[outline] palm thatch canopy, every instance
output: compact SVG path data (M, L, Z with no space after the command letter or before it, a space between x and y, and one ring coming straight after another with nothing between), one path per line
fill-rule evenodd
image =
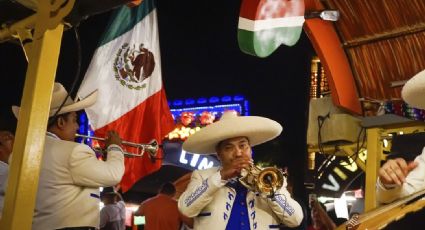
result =
M340 46L346 54L355 84L356 89L359 97L377 100L391 100L400 98L401 87L393 87L395 83L406 81L425 68L425 0L377 0L373 1L361 0L306 0L306 8L311 11L316 11L326 9L337 9L340 13L340 19L332 24L340 41ZM335 79L340 76L330 76ZM325 56L320 59L326 59L329 57Z

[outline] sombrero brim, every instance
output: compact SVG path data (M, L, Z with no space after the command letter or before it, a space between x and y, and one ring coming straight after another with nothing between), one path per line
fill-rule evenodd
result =
M183 144L183 149L188 152L202 154L214 154L216 146L219 142L231 138L244 136L248 138L251 146L254 146L268 141L278 136L282 131L282 126L277 122L267 118L254 116L248 116L242 117L235 117L227 119L223 119L204 128L189 137Z
M417 74L409 80L406 83L403 88L401 93L402 95L403 100L409 104L410 105L416 108L425 109L425 70L423 70Z
M98 94L98 91L96 90L85 98L81 100L74 103L68 105L64 105L57 114L58 115L70 112L78 111L91 106L92 105L96 102ZM12 106L12 111L16 118L18 119L20 111L20 107L16 106ZM57 111L58 108L54 108L56 109L51 109L49 113L49 117L54 116Z

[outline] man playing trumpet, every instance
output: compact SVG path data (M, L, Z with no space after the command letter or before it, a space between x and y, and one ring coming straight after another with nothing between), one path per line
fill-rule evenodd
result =
M193 172L190 182L186 190L181 196L178 203L179 209L183 214L189 217L194 217L194 229L262 229L279 228L280 223L290 227L298 226L303 218L303 213L299 204L292 199L286 188L286 183L270 196L251 191L241 184L238 178L244 170L248 169L253 162L251 156L252 152L251 147L273 139L281 133L282 129L281 125L274 121L266 118L251 116L240 117L232 112L225 112L220 120L202 129L187 139L183 146L184 150L194 153L212 154L216 152L222 166L218 168L212 168L205 170L198 170Z
M110 131L106 139L106 144L108 156L106 161L101 161L97 159L93 150L86 145L74 142L75 135L79 127L76 111L86 108L95 103L97 96L97 91L84 99L76 102L70 99L67 92L61 84L55 82L50 108L49 120L41 167L32 228L34 230L57 229L66 229L93 230L99 228L99 187L113 186L119 183L124 173L124 159L120 138L116 132ZM16 117L18 117L19 107L13 105L12 109ZM64 106L60 106L65 101Z

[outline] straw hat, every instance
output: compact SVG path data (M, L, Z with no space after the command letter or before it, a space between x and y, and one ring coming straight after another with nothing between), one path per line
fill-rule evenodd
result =
M409 80L406 83L402 89L401 93L402 95L403 100L409 104L410 105L416 108L425 109L425 99L424 101L425 93L425 70L423 70L417 74Z
M256 116L237 116L237 114L229 111L223 114L220 120L204 128L192 135L184 142L183 147L184 150L192 153L205 154L212 154L216 152L215 148L219 142L231 138L244 136L248 138L251 146L255 146L268 141L278 136L282 130L282 126L277 122L267 118Z
M95 91L85 98L79 101L74 102L70 97L67 97L68 94L65 88L59 83L55 83L54 86L50 107L49 117L54 116L57 111L67 96L66 102L57 114L58 115L70 112L78 111L82 109L86 108L92 105L96 102L97 96L97 91ZM12 111L17 119L19 115L20 107L16 106L12 106Z

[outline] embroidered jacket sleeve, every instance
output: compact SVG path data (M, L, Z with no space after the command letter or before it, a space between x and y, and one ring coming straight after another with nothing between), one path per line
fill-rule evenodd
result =
M381 183L379 179L378 179L376 187L377 194L377 198L378 202L383 203L389 203L395 200L412 194L425 188L425 151L423 150L421 155L417 156L415 160L419 165L411 171L406 178L406 182L402 184L402 186L393 185L385 186Z
M188 217L194 217L198 215L202 211L204 207L210 203L218 189L224 186L225 183L221 180L221 176L219 171L215 172L211 175L205 178L204 179L198 171L193 171L190 183L184 193L180 197L178 203L178 208L182 214Z
M82 144L75 147L72 152L69 160L70 170L74 183L81 186L93 187L106 186L112 186L119 183L124 173L124 159L121 148L116 145L110 145L107 150L108 157L106 161L101 161L97 159L92 149L85 145Z
M289 227L295 227L300 225L304 217L302 209L298 202L292 198L284 185L280 190L276 192L274 199L266 198L268 203L270 207L283 224Z

